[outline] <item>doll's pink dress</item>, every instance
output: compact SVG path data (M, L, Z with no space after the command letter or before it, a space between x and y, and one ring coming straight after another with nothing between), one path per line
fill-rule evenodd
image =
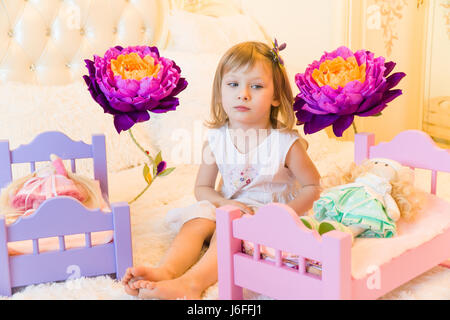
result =
M36 172L35 176L26 181L16 194L11 197L10 203L13 208L25 215L29 215L34 212L40 204L49 198L59 196L70 196L82 202L84 201L86 197L68 176L61 159L58 158L54 160L47 166L40 169Z

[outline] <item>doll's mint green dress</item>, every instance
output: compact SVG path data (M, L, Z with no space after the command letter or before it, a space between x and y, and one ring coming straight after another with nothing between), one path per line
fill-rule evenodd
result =
M332 188L322 193L320 198L313 204L314 216L319 222L327 218L341 223L346 226L355 225L361 227L365 230L356 237L365 237L388 238L396 235L396 224L388 215L385 207L383 198L386 193L390 193L392 187L388 180L373 174L370 173L358 178L352 183Z

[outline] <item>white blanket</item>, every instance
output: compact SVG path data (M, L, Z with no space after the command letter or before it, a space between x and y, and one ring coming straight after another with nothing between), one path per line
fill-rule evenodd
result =
M179 165L173 173L166 177L156 179L150 189L137 201L131 205L131 216L134 265L156 266L169 247L171 242L175 236L164 223L164 215L170 209L189 205L195 201L193 193L194 183L198 165ZM105 276L93 278L84 278L67 281L63 283L52 283L29 286L23 290L14 294L12 299L134 299L125 293L120 283ZM450 299L450 270L442 267L435 268L386 295L383 299ZM143 189L145 184L142 174L142 167L136 167L109 175L110 195L111 202L124 201L129 201ZM318 167L321 174L325 173L334 159L338 159L338 164L342 164L353 159L352 144L345 144L340 154L335 153L331 156L317 154L313 153L311 157ZM450 181L446 175L438 178L438 194L450 201L450 188L446 187ZM217 299L218 295L217 283L205 291L203 299ZM245 291L244 297L250 299L266 299L266 297L255 294L249 291ZM429 183L425 174L417 179L419 184L423 183L427 190ZM327 151L334 152L333 147L326 146Z

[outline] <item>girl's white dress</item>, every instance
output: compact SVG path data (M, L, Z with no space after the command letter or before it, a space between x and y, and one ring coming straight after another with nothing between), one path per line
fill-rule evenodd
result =
M287 130L273 129L268 132L262 131L250 140L250 151L244 154L238 150L232 140L233 130L228 128L228 124L216 129L209 129L208 134L208 142L223 180L223 185L220 191L224 198L236 200L256 209L266 204L273 202L287 203L295 198L299 190L299 185L291 171L285 165L286 155L295 141L299 138L305 148L307 148L307 143L296 130ZM207 200L203 200L187 207L172 209L166 215L166 221L172 229L179 230L184 223L195 218L205 218L215 221L215 206Z

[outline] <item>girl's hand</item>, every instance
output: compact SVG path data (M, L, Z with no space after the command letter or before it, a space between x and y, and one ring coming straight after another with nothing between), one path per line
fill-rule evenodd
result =
M242 212L252 215L254 214L254 212L252 208L241 202L235 200L231 200L225 199L218 202L218 207L221 207L227 205L231 205L239 207Z

